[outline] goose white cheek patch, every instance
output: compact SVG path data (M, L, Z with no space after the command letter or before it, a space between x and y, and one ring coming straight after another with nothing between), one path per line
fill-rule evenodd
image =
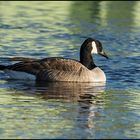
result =
M92 45L92 52L90 53L94 54L92 53L97 54L98 53L96 45L96 44L93 40Z

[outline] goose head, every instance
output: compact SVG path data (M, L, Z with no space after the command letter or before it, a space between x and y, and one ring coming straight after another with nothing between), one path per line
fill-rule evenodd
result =
M87 38L83 43L81 46L80 51L80 62L89 69L91 70L92 69L96 67L96 65L94 63L92 56L92 54L98 54L106 58L108 58L108 57L104 50L103 49L101 42L95 39L91 38Z
M81 48L80 53L84 53L88 55L91 54L89 55L94 54L98 54L108 59L108 57L104 50L103 49L101 42L98 40L96 40L92 38L89 38L85 40L81 46Z

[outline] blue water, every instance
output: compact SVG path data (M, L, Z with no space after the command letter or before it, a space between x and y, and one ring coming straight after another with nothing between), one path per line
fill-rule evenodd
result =
M20 56L38 58L43 58L47 57L58 56L75 59L79 60L79 51L81 43L88 37L92 37L101 41L104 48L110 59L107 60L97 55L93 56L95 63L106 73L107 79L106 85L99 86L91 84L77 83L64 83L62 82L38 84L32 81L8 80L6 75L0 70L0 138L75 138L79 139L84 138L140 138L140 37L140 9L140 1L119 1L115 2L111 1L88 1L84 2L76 1L41 1L18 1L4 1L0 1L0 64L10 64L14 62L8 62L7 58L15 56Z

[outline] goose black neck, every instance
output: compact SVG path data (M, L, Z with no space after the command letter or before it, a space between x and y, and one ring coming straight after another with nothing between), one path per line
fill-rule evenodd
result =
M92 52L87 52L83 50L81 50L80 53L80 63L81 63L86 67L91 70L95 68L96 66L94 63L91 53Z

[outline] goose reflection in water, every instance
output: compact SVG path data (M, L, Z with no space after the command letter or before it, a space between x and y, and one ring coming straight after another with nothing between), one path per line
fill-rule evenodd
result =
M105 90L105 83L82 83L64 82L55 82L45 83L45 84L38 82L40 83L36 83L36 92L39 92L43 99L60 99L64 101L66 100L75 101L85 101L89 98L91 98L101 93Z
M62 82L53 82L45 83L45 84L40 82L34 83L26 83L22 81L17 83L22 85L23 86L18 86L12 88L16 88L17 92L18 90L22 92L22 94L26 95L26 96L30 95L31 96L37 96L37 98L42 99L48 101L52 101L52 104L56 102L64 103L64 107L67 102L70 106L74 104L75 105L76 103L76 111L74 107L74 109L73 112L72 112L68 109L70 108L66 108L65 113L59 114L60 115L69 113L73 116L71 116L71 117L74 122L75 127L85 128L89 128L90 129L94 128L94 118L96 118L98 111L99 104L103 104L104 101L102 99L104 90L105 92L105 83L82 83ZM75 112L73 113L78 115L74 116L71 113ZM12 82L13 85L16 85L16 83Z
M102 95L105 90L105 83L74 83L60 82L57 82L53 83L47 83L46 87L45 85L40 83L36 83L37 90L38 90L41 94L42 99L58 99L62 101L63 102L67 101L74 102L78 103L78 108L77 112L78 114L74 120L76 120L74 124L75 124L75 127L86 128L87 128L91 129L95 127L94 124L94 119L98 114L98 105L96 104L103 104L103 102ZM43 89L45 86L46 90ZM85 131L84 134L86 135Z

